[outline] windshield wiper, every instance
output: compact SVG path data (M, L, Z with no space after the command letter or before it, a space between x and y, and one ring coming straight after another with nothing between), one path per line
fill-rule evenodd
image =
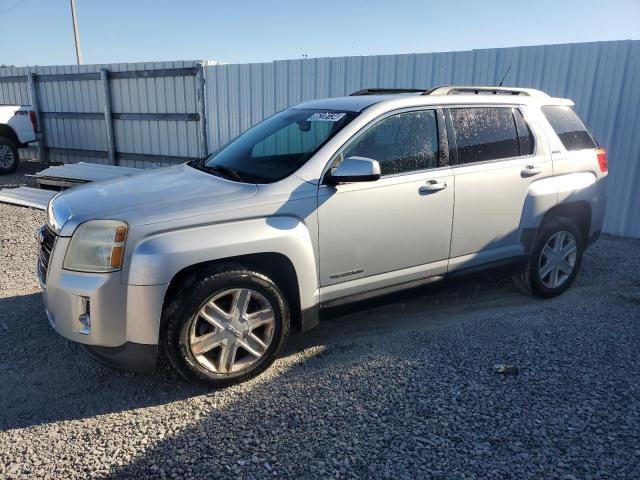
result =
M210 158L201 158L187 163L191 166L196 169L209 173L245 183L271 183L273 179L251 173L240 172L230 167L222 165L213 165L209 166L205 163Z
M221 173L225 176L232 179L237 181L244 182L243 176L237 171L229 167L221 165L217 165L209 166L203 163L203 170L210 172L214 172Z
M223 174L217 176L221 176L237 181L244 182L245 180L242 174L235 170L229 167L222 165L216 165L210 166L205 163L207 159L203 158L195 161L189 162L189 165L196 169L210 173L217 174Z

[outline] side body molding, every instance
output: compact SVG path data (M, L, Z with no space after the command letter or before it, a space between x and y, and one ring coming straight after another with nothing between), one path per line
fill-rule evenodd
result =
M271 253L278 253L287 257L294 266L298 280L300 299L300 305L303 310L315 306L318 302L318 281L316 260L310 234L305 224L298 218L286 215L211 224L156 233L138 242L132 254L127 283L133 285L148 285L167 284L180 271L195 264L248 254Z

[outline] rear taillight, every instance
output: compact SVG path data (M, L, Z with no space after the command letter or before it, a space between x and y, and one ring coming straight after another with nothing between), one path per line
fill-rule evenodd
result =
M37 132L38 130L37 119L35 112L31 110L30 112L29 110L29 116L34 132Z
M601 172L607 172L608 170L608 162L606 149L602 147L598 147L596 150L597 158L599 163L599 167Z

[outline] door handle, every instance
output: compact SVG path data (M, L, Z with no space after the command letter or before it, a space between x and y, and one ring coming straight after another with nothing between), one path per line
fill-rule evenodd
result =
M446 182L440 182L436 180L429 180L423 185L419 189L419 193L424 194L445 189L447 186Z
M524 177L529 177L537 175L541 173L543 169L533 166L535 165L528 165L522 170L521 171L521 176Z

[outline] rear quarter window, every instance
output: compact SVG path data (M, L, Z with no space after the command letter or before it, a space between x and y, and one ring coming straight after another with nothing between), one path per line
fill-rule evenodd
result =
M567 106L543 106L542 111L551 126L562 142L566 150L571 151L584 149L597 148L596 144L583 123L571 108Z

